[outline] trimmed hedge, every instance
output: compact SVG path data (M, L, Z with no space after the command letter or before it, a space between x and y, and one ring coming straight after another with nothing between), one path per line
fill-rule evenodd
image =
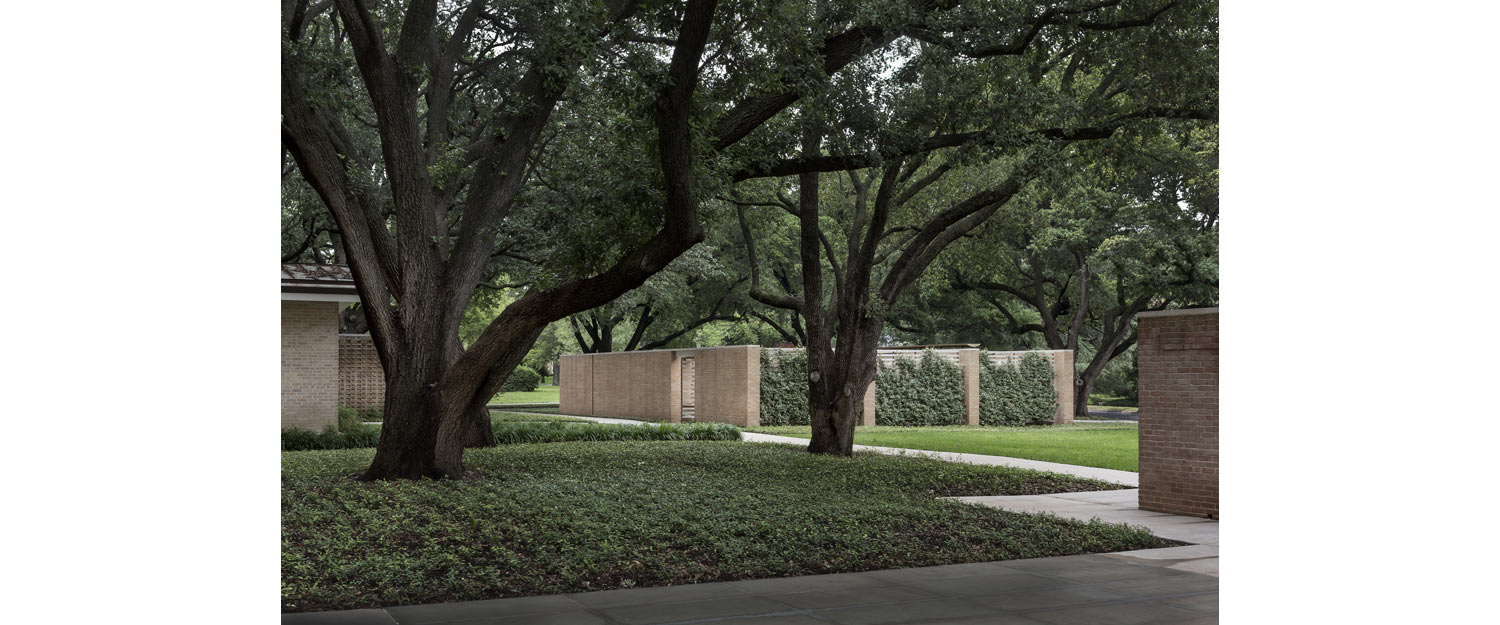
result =
M281 450L286 451L348 449L374 447L378 443L380 427L361 423L360 411L348 406L339 406L338 411L338 426L330 426L321 433L301 428L284 429L282 433Z
M810 412L807 400L808 387L807 370L807 359L805 349L794 352L784 352L779 356L772 356L770 350L762 349L760 356L760 425L810 425Z
M501 387L500 392L527 392L535 390L542 380L542 376L534 370L525 366L517 366Z
M591 423L533 422L500 422L495 424L494 431L498 444L538 443L580 441L648 441L703 440L711 441L740 440L740 429L727 424L717 423L622 425Z
M1047 359L1039 354L1026 353L1016 363L992 364L987 355L981 355L980 388L980 425L1038 425L1051 423L1055 415L1058 396L1053 386L1054 371Z
M941 357L931 350L924 350L920 359L898 358L890 365L880 364L876 381L876 424L900 426L960 425L966 424L966 410L962 371L959 365Z
M538 443L580 441L612 441L741 440L739 428L726 424L714 423L628 425L624 424L602 424L584 421L568 422L557 420L522 420L494 419L492 426L498 444ZM298 428L282 430L282 451L300 451L369 448L378 445L380 427L357 425L342 431L331 428L321 434Z

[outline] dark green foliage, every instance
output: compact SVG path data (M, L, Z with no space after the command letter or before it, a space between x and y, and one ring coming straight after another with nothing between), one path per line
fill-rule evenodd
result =
M1119 357L1111 361L1100 374L1093 387L1093 392L1102 395L1123 398L1123 402L1117 400L1113 403L1107 403L1102 405L1115 405L1136 406L1139 398L1137 382L1138 372L1134 348L1128 352L1128 357Z
M806 425L810 423L810 413L807 400L808 387L806 350L785 351L773 356L771 351L763 349L760 356L761 365L760 382L760 425Z
M493 425L498 444L592 441L672 441L695 440L709 441L740 440L740 429L730 425L717 423L622 425L611 425L585 422L578 423L529 421L525 422L498 422Z
M1039 425L1053 422L1056 411L1057 393L1053 386L1054 372L1048 360L1039 354L1027 352L1016 363L992 364L986 355L981 354L980 389L980 425Z
M372 449L283 454L282 485L282 607L287 611L346 609L744 579L912 567L1150 548L1167 545L1144 531L1117 525L1020 514L937 499L944 496L1050 493L1118 488L1106 483L1032 471L951 463L931 459L860 454L853 458L812 455L792 446L691 441L683 442L586 442L563 445L512 445L466 452L467 476L455 480L364 482L351 479L371 461Z
M927 425L963 425L966 421L965 397L961 366L941 357L931 350L925 350L919 359L897 358L892 365L880 365L876 382L876 425L922 426Z
M596 423L570 417L506 413L492 417L492 426L498 444L586 441L625 441L740 440L740 430L732 425L713 423L622 425ZM297 428L282 431L282 451L301 451L363 448L377 446L380 432L379 426L361 425L356 420L352 426L336 431L331 428L321 434ZM358 414L351 409L341 409L341 420L345 414Z
M525 366L517 366L501 387L501 392L535 391L542 380L542 376L534 370Z
M380 433L380 427L361 423L360 412L348 406L340 406L338 410L338 427L331 426L320 433L301 428L289 428L282 431L281 447L283 451L327 450L373 447L377 444Z

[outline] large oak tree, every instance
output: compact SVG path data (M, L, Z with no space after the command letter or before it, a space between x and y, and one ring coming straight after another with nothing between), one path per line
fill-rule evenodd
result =
M460 474L464 446L486 442L485 404L550 322L605 304L641 284L704 237L698 211L701 198L715 196L729 172L777 161L776 143L753 135L809 93L825 93L830 77L899 39L920 39L958 54L988 54L990 44L1068 23L1067 28L1111 28L1143 17L1119 0L1040 7L1015 2L998 16L954 2L637 2L627 0L544 2L283 0L281 139L299 174L327 207L352 270L387 378L383 435L365 479L437 477ZM530 285L465 349L458 332L465 309L481 283L525 273ZM800 163L792 170L817 169L818 164Z

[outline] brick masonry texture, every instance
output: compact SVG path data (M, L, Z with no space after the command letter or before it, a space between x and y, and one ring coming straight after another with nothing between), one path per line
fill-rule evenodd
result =
M1142 314L1138 321L1139 409L1140 509L1218 519L1218 312L1216 308Z
M685 358L692 358L695 378L695 417L697 421L723 422L741 426L759 425L759 384L760 370L758 345L729 347L566 355L561 358L560 412L564 414L631 418L678 423L682 418L682 363Z
M282 382L282 428L298 427L319 431L330 425L336 425L339 387L338 303L327 302L282 301Z
M370 335L338 335L338 404L362 410L369 408L382 408L385 388L383 369Z
M728 423L743 427L759 426L760 411L760 348L756 345L695 350L696 376L696 420Z

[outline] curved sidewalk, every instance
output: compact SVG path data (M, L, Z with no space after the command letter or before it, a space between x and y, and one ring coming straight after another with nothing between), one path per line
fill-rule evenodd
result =
M855 445L854 450L893 455L909 455L924 456L948 461L991 466L1004 466L1065 474L1078 477L1102 480L1133 487L1138 486L1138 474L1134 472L1007 457L953 452L946 452L862 445ZM743 432L743 440L753 442L807 445L808 439L750 432Z
M1139 486L1138 474L1133 472L1000 456L861 445L855 445L854 450L893 455L923 456L953 462L993 466L1002 466L1058 473L1077 477L1102 480L1134 488ZM742 432L742 439L748 442L786 444L805 446L809 439L751 432ZM557 415L583 419L606 424L649 424L653 422L638 420L574 415Z

